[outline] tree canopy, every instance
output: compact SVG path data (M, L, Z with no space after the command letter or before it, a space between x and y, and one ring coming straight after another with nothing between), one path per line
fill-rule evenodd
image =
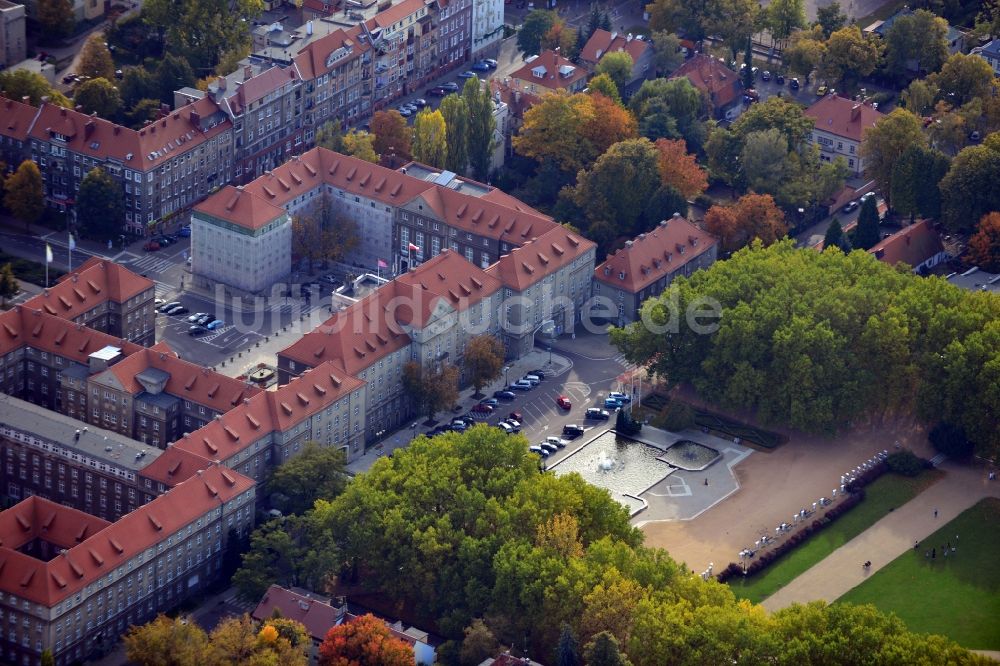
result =
M373 147L376 153L383 158L391 152L405 159L411 157L411 146L412 132L406 121L398 111L393 108L388 111L375 111L370 124L372 133L375 137Z
M473 386L476 394L480 393L483 386L489 382L499 377L504 362L505 352L503 344L497 337L488 334L484 334L472 338L467 342L462 359L463 367L469 381Z
M0 71L0 87L8 98L19 100L27 96L32 105L39 106L42 102L42 97L48 97L52 104L72 109L72 103L61 93L55 90L41 74L24 69Z
M103 241L110 240L117 240L122 231L125 213L124 195L121 185L100 167L93 167L82 180L78 191L76 209L78 223L87 237Z
M713 299L721 305L720 325L712 335L699 335L685 326L672 335L655 334L641 324L613 331L612 340L632 361L645 364L672 383L691 383L708 399L727 406L755 409L762 419L812 431L832 431L864 416L914 411L924 419L945 420L963 427L982 452L994 454L1000 449L1000 433L996 431L1000 359L1000 300L993 294L961 290L936 277L924 278L886 265L864 252L853 252L796 250L790 240L765 248L755 245L735 253L731 259L673 283L668 293L645 304L642 315L661 325L670 312L669 301L676 298L681 312L696 298Z
M984 270L995 273L1000 273L1000 212L991 212L980 219L975 232L969 241L969 258Z
M409 644L393 635L384 621L370 614L366 614L354 620L332 627L327 633L320 645L318 662L320 666L359 666L369 664L383 666L413 666L415 662L413 649Z
M987 213L1000 210L1000 189L996 185L1000 180L1000 134L993 134L982 145L970 146L962 150L952 161L951 166L939 185L941 191L943 220L950 229L964 232L971 231L973 225ZM991 141L994 136L997 140Z
M447 141L445 121L441 111L425 108L418 113L414 122L412 150L414 159L440 169L444 168L447 155Z
M234 49L243 48L249 45L252 20L260 16L264 8L262 0L145 0L142 9L142 16L147 25L159 34L165 36L166 42L174 53L182 53L193 69L201 72L211 72L226 52Z
M922 131L921 121L912 113L903 108L896 108L888 115L879 119L874 126L865 132L861 146L861 154L866 162L866 173L876 181L881 192L887 197L887 201L892 206L893 174L896 164L905 151L912 146L927 146L927 140Z
M265 486L271 505L286 514L301 514L312 508L316 500L332 500L342 492L347 482L346 459L343 451L337 448L321 446L314 442L307 442L300 453L276 466L272 470Z

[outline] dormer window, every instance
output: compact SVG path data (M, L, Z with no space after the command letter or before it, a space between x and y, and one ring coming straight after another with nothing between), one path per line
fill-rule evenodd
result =
M620 278L618 279L624 280L626 276L626 273L624 272L619 272L618 277Z
M605 276L609 276L611 274L611 270L610 267L605 267L604 272Z

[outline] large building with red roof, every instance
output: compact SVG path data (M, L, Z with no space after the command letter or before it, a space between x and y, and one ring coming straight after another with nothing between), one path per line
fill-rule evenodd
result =
M837 95L828 95L821 98L804 111L804 115L813 119L816 124L811 134L811 141L820 147L820 158L824 161L831 161L839 157L843 158L850 171L856 175L864 172L864 160L861 154L861 145L866 131L877 123L885 115L870 104L856 101Z
M581 92L585 89L590 73L586 68L579 66L553 50L544 50L540 54L526 58L523 66L511 73L510 77L516 86L527 93L540 96L546 93L561 91L572 93Z
M949 258L938 233L927 220L920 220L913 224L905 227L899 231L883 239L867 251L879 260L891 265L904 264L910 266L914 272L923 273Z
M687 276L700 269L709 267L717 258L718 246L714 238L677 213L671 219L662 221L655 229L626 242L624 247L614 252L593 271L593 294L614 312L620 325L638 320L642 302L663 292L677 276Z

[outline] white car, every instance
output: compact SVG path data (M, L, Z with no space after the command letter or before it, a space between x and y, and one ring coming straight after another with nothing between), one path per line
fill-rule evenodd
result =
M617 400L622 403L631 403L631 396L621 392L610 392L607 397Z

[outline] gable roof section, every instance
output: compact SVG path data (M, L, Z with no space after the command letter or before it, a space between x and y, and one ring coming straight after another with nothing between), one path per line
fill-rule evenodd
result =
M153 288L155 283L149 279L136 274L118 264L95 257L92 257L71 273L65 275L54 285L28 300L24 302L25 307L43 310L47 313L67 319L73 319L101 304L110 301L120 304L141 293Z
M589 73L585 68L575 65L569 60L551 50L544 50L541 54L512 73L510 77L526 83L532 83L553 90L567 89L580 80L588 77ZM539 68L544 68L544 74L540 77L534 75L534 71ZM568 75L564 76L562 71L569 71Z
M306 45L298 55L294 58L294 62L303 80L315 79L370 50L371 46L367 40L363 41L358 37L363 33L360 23L350 28L338 28L330 33ZM342 48L350 49L350 53L339 59L328 68L326 62L330 54Z
M254 481L235 471L212 465L183 482L176 487L111 524L102 521L91 524L103 527L50 561L43 562L5 546L0 546L0 565L4 574L0 578L0 590L30 601L50 607L69 597L147 549L154 546L214 508L219 507L254 486ZM20 503L38 500L31 498Z
M431 295L415 299L422 306L415 309L414 318L408 323L413 326L422 327L427 324L435 305L436 299L443 299L450 308L460 312L472 307L483 299L497 292L502 286L497 278L470 263L466 258L445 248L441 253L425 262L413 270L397 277L395 281L403 285L408 285L416 295Z
M270 618L275 610L279 610L282 617L300 622L315 641L322 641L329 630L343 619L344 610L334 607L322 600L303 595L274 584L271 584L251 615L256 619L262 622Z
M193 476L200 470L207 468L212 464L212 459L175 446L169 446L158 457L139 472L139 476L164 484L167 488L171 488Z
M916 267L944 250L940 237L927 220L920 220L915 224L908 226L884 239L867 251L881 261L893 265L900 263L904 263L912 267Z
M581 61L597 64L607 53L622 51L629 53L635 63L651 45L644 40L635 38L629 39L628 36L610 32L599 27L591 36L581 51L579 57Z
M668 78L673 79L685 77L697 88L705 94L714 108L723 108L737 100L742 93L743 86L737 73L727 67L714 58L703 54L697 54L686 61Z
M835 95L828 95L818 100L804 111L804 115L814 119L816 129L857 142L861 141L866 130L876 124L884 115L879 111L866 104Z
M619 249L594 270L595 279L635 294L665 276L677 271L686 264L706 252L716 244L716 240L683 217L678 215L662 223L655 229L634 239L630 245Z
M0 314L0 356L22 346L27 346L61 356L87 365L89 355L108 345L120 348L123 355L127 356L144 349L136 344L86 327L50 313L42 309L34 309L20 305Z
M0 136L5 136L18 141L27 141L31 127L40 110L29 104L0 96ZM13 165L7 165L11 168L17 168Z
M0 546L16 550L36 539L42 540L62 549L70 549L88 537L111 525L110 522L70 507L65 506L37 496L29 496L10 509L0 513Z
M486 273L497 277L503 285L517 291L522 291L572 262L596 247L596 244L576 234L560 225L555 225L552 229L522 246L501 257L498 262L486 269Z
M424 0L403 0L376 14L367 22L369 29L373 30L377 28L388 28L419 11L422 8L430 4Z
M285 210L255 195L241 186L228 185L220 191L210 196L194 207L194 211L222 220L251 231L256 231L286 214Z
M284 69L274 66L256 75L246 79L239 85L235 94L229 98L229 105L234 115L240 115L246 111L250 105L270 94L281 89L287 84L299 81L295 68L291 67Z

